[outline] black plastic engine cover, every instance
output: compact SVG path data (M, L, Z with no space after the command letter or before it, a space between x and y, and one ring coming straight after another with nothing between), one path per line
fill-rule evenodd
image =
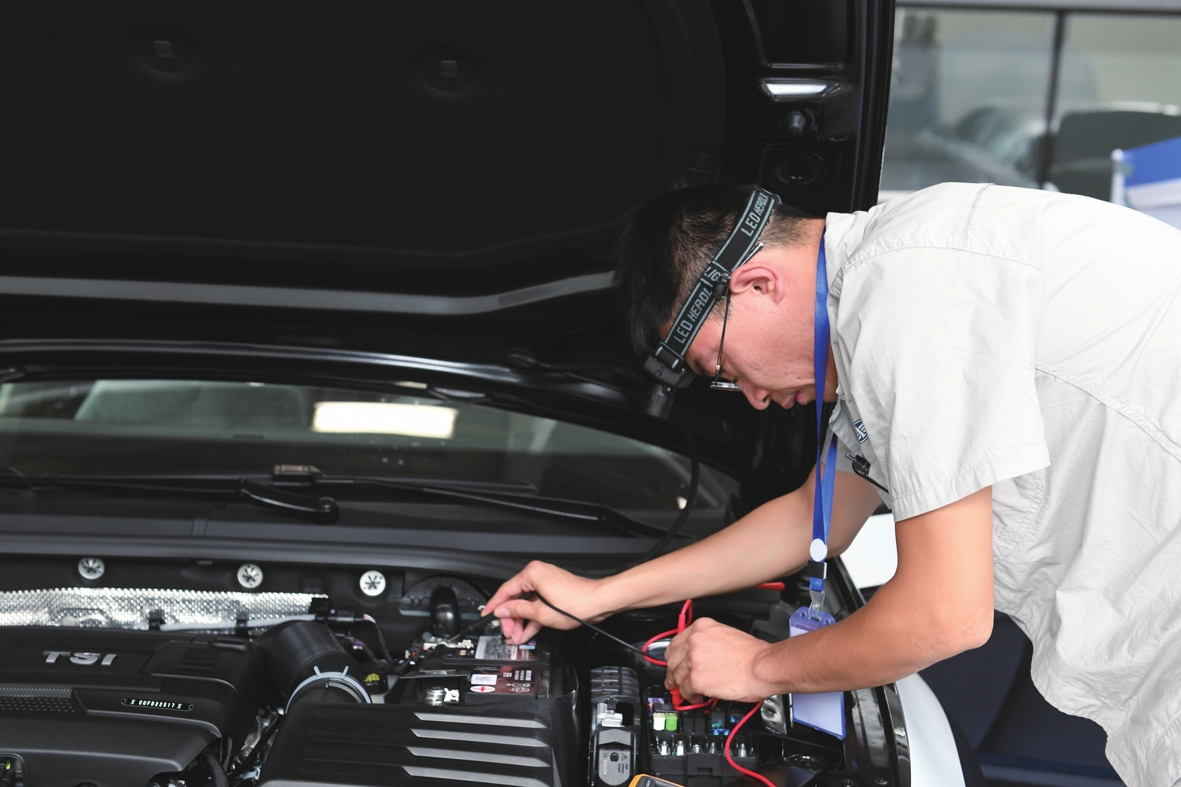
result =
M397 705L348 705L305 702L297 704L285 719L262 771L258 787L305 787L333 785L376 787L469 787L473 784L516 785L523 787L555 787L555 767L549 716L538 709L526 710L520 705L503 708L438 707Z
M81 628L9 628L0 630L0 755L17 756L24 761L26 783L38 787L73 787L83 782L105 787L146 785L154 775L184 770L209 743L227 735L240 742L252 723L260 701L264 659L258 648L247 641L224 637Z

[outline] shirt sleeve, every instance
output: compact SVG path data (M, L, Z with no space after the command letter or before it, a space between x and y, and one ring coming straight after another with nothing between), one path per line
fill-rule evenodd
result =
M858 444L855 438L849 436L855 434L852 429L847 410L841 406L834 413L831 420L828 434L836 434L838 443L836 471L857 475L853 467L852 457L857 454L865 453L864 447ZM892 500L888 491L876 485L874 487L885 505L893 510Z
M948 505L994 483L1031 472L1050 464L1035 384L1036 341L1041 290L1041 272L1027 264L956 249L924 248L889 251L849 264L842 272L834 333L835 350L848 378L840 380L857 406L871 445L884 467L896 520L906 519Z

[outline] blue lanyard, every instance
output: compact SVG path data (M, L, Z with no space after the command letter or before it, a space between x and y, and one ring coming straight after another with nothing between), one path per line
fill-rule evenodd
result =
M814 615L819 615L824 596L828 536L831 522L836 470L836 435L830 440L825 461L822 465L823 442L826 429L823 417L823 400L825 389L830 333L828 310L828 289L824 233L822 233L817 263L814 330L815 399L817 438L815 486L812 541L810 547L810 572L811 610Z

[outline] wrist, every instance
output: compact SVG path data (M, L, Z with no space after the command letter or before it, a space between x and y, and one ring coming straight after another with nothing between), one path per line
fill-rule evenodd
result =
M595 580L594 603L600 614L604 618L627 610L653 606L660 603L664 603L664 599L654 598L651 589L655 583L649 569L651 563L645 563L622 572Z
M784 693L787 689L783 678L780 661L777 657L780 643L769 643L758 640L751 662L752 693L763 697L767 697L777 694Z
M591 619L602 619L611 616L628 608L628 604L624 598L624 589L620 579L623 575L618 574L593 580L589 595L591 602L592 615Z

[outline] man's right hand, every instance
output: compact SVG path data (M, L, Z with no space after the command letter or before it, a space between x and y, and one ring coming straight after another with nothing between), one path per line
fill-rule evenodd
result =
M578 625L574 620L558 613L535 598L531 600L520 599L522 595L535 591L556 606L584 620L597 623L611 613L595 607L595 594L600 585L598 581L579 577L550 564L534 560L514 577L502 584L485 607L485 614L495 614L500 620L506 640L514 644L523 644L533 638L542 628L571 629Z

